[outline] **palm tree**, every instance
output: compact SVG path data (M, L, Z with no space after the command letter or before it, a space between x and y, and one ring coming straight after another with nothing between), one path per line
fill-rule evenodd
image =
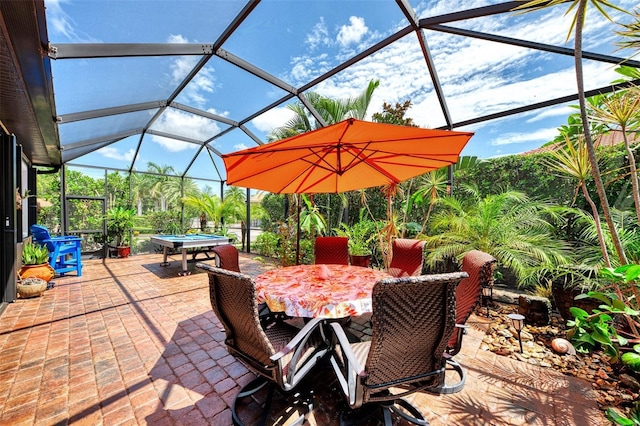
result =
M611 216L610 208L601 175L593 142L591 137L585 98L583 69L582 64L582 35L587 9L590 3L607 19L613 22L604 9L605 6L626 13L625 11L605 0L553 0L531 0L517 7L516 10L521 9L537 10L562 4L570 3L567 13L575 9L575 14L570 27L567 40L575 28L574 41L574 53L577 89L580 108L580 114L584 131L586 147L597 192L601 202L602 211L608 226L618 256L622 264L627 264L626 256Z
M562 175L568 176L578 181L574 198L578 191L581 190L587 202L591 208L598 239L606 267L611 267L607 248L605 243L597 207L587 191L586 181L591 175L591 165L589 161L586 145L583 137L577 139L576 143L572 142L568 135L564 134L565 142L564 147L549 152L550 160L543 160L544 164Z
M325 97L313 92L305 94L306 99L320 115L327 125L334 124L349 118L364 119L374 91L379 85L379 81L372 80L362 94L355 98L350 98L342 100L338 100ZM267 139L272 141L281 139L317 129L321 126L307 114L308 112L302 103L297 103L286 106L295 113L294 117L282 126L272 130Z
M147 174L141 173L132 172L130 176L132 180L132 203L135 204L138 217L143 215L144 200L148 195L152 186L153 182L152 176Z
M175 169L171 166L165 165L161 166L153 162L147 162L147 170L155 175L153 178L153 183L150 189L150 195L158 200L159 204L158 206L160 211L166 211L167 207L167 202L165 190L165 186L169 178L170 180L169 174L175 174Z
M474 249L484 251L494 256L502 266L512 271L522 286L534 284L535 270L570 263L570 253L568 244L554 237L552 226L544 218L544 214L553 215L553 205L532 201L523 193L515 191L506 191L481 198L474 188L466 187L462 189L470 194L465 199L449 196L438 199L438 210L431 218L431 236L424 237L430 250L426 260L433 268L440 262L453 258L460 260L467 251Z
M428 208L423 221L419 234L424 233L426 225L432 210L436 202L440 195L446 195L449 181L446 168L439 169L429 172L415 179L418 181L418 189L410 196L407 208L407 213L410 215L412 204L421 205L428 202Z
M229 205L229 210L231 210L231 217L235 220L239 220L241 225L241 231L242 249L244 251L247 231L246 218L246 191L239 187L231 186L224 191L224 202Z
M195 195L185 196L182 201L183 201L185 205L193 207L199 211L204 212L209 219L214 223L214 227L217 231L222 228L222 224L225 218L231 217L229 212L233 211L232 203L224 203L220 197L216 195L201 194L199 195Z
M638 224L640 224L640 197L636 164L635 158L628 137L627 132L638 128L638 118L640 114L640 90L634 86L626 90L619 92L614 92L609 95L600 97L600 105L589 104L588 114L595 122L599 122L613 130L618 130L615 128L611 128L617 126L622 134L629 162L630 175L632 187L632 191Z

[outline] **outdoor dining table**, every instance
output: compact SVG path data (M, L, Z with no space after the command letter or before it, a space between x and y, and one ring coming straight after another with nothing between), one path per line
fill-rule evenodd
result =
M266 303L270 310L274 312L283 312L287 315L294 317L320 317L330 319L334 319L360 315L372 312L372 292L374 284L378 281L385 278L392 278L386 272L369 268L347 265L315 264L313 265L297 265L271 270L259 275L255 279L258 303Z

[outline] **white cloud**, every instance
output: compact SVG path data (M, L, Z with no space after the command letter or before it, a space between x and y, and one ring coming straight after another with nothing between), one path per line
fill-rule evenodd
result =
M331 44L331 41L329 37L329 33L325 23L323 17L320 17L320 21L315 24L311 32L306 35L305 42L308 46L310 50L315 50L318 46L322 45L326 46Z
M558 135L558 128L542 128L535 131L523 133L506 133L491 141L490 145L497 146L535 142L545 143L550 141Z
M100 148L97 152L107 158L118 160L127 161L125 162L131 163L134 157L135 153L135 149L130 149L124 153L120 153L118 149L111 146Z
M168 108L162 115L153 125L151 129L163 132L170 133L193 139L202 142L208 139L220 131L218 124L213 120L174 109ZM189 149L195 149L199 146L192 143L184 142L159 136L152 135L152 140L171 152L177 152Z
M283 125L295 115L290 109L282 107L278 107L270 110L252 120L251 123L259 130L265 133L268 133L275 128Z
M46 4L47 26L50 35L56 34L74 43L85 42L97 42L99 41L85 33L78 32L76 28L77 26L76 22L64 11L62 5L71 1L67 0L47 0Z
M343 48L351 44L359 43L363 36L368 32L368 28L365 24L365 20L361 17L351 16L349 19L350 25L342 25L337 35L337 41Z
M216 81L214 68L210 66L204 66L182 92L181 95L186 97L187 100L197 106L203 106L207 99L206 94L214 93ZM198 56L182 56L175 59L171 65L171 82L175 85L180 84L184 79L194 68L200 59ZM167 43L187 43L190 41L181 35L172 35L168 37Z
M236 144L233 146L236 151L247 149L248 147L247 145L243 143L238 143L240 144Z

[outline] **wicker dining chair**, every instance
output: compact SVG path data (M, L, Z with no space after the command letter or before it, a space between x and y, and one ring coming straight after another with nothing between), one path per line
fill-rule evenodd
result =
M393 241L392 246L392 258L387 272L394 277L419 276L422 272L424 257L424 251L425 241L412 239L402 239L398 238Z
M386 425L392 425L391 413L395 413L410 422L423 425L427 424L423 414L402 397L421 390L433 393L453 393L461 390L466 380L466 371L445 353L445 348L455 326L455 290L460 281L468 276L465 272L449 273L385 279L377 282L373 289L372 335L370 341L350 343L342 327L334 322L330 324L338 341L330 360L350 409L342 413L342 424L361 424L367 418L382 410ZM452 383L452 377L445 378L446 371L457 376L457 383Z
M206 271L209 276L209 292L213 310L224 328L226 335L225 343L229 353L239 359L250 369L259 376L239 391L232 405L232 418L235 425L243 424L237 412L238 400L252 396L267 385L269 389L260 424L264 424L267 420L274 391L278 390L285 393L291 393L296 390L300 382L331 349L330 340L325 337L323 320L319 318L311 320L301 330L285 322L275 322L266 327L262 327L258 314L255 285L251 277L236 272L214 267L198 262L197 267ZM300 399L307 407L309 413L313 408L313 400L311 396ZM305 413L300 420L304 421Z
M316 237L315 242L315 264L334 264L349 265L348 238L344 237L331 236L329 237Z
M215 262L217 267L237 272L241 272L239 264L239 254L238 250L234 245L230 244L225 244L212 247L211 251L215 254L216 258Z
M494 257L487 253L477 250L471 250L464 255L461 270L468 274L468 278L462 280L459 285L456 291L456 326L447 346L447 353L452 356L457 354L461 349L463 337L467 332L468 326L465 325L469 317L481 299L482 293L482 287L489 287L493 286L493 275L497 261Z

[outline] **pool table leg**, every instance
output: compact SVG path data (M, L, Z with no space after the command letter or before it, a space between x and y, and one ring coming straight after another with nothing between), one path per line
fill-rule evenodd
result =
M168 251L168 247L164 246L163 249L163 262L159 265L165 267L169 265L169 264L167 261Z
M177 275L182 276L186 276L192 274L190 273L192 272L188 271L187 262L187 249L183 247L181 250L182 252L182 272Z

